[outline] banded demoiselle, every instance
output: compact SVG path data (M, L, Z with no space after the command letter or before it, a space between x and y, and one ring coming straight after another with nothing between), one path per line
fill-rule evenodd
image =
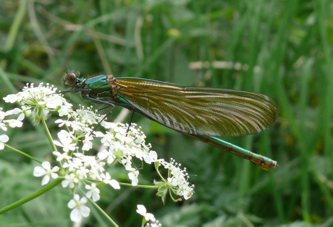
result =
M70 72L65 74L64 81L64 85L73 91L80 92L83 97L95 102L102 103L113 106L117 105L139 113L165 126L182 133L188 135L219 147L236 155L249 160L256 165L266 170L272 169L277 166L277 162L269 158L250 151L223 140L221 137L239 136L249 134L257 133L269 127L275 120L277 116L277 108L267 96L260 94L242 91L231 90L200 87L186 87L160 81L138 78L127 77L117 79L111 75L100 75L90 78L85 78L79 77L76 73Z

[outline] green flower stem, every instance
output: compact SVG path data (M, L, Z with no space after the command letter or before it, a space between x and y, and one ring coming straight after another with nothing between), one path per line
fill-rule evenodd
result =
M128 183L118 183L123 186L128 186L141 188L150 189L158 189L158 186L154 185L139 185L133 186L132 184Z
M146 222L145 218L142 218L141 227L144 227L147 221Z
M13 203L0 209L0 214L2 214L6 212L16 208L38 197L50 190L61 183L62 179L59 179L59 178L55 180L41 188L40 190L28 196Z
M39 163L43 163L42 162L30 155L22 151L11 146L7 144L5 144L5 147L12 150L13 151L18 153L21 154L21 155L31 159Z
M41 120L44 127L44 129L47 135L49 142L53 149L53 151L57 151L57 149L53 141L53 138L50 132L46 123L45 119L44 118Z
M178 199L174 198L173 193L172 195L172 190L167 190L169 191L169 195L170 197L173 201L174 202L179 202L183 200L179 198Z
M98 207L98 204L92 201L92 200L88 198L88 199L101 214L111 223L112 223L113 226L118 227L120 226L105 212L99 205Z
M155 165L155 169L160 177L163 181L167 181L162 175L159 170L159 163L156 163L156 161L154 167Z

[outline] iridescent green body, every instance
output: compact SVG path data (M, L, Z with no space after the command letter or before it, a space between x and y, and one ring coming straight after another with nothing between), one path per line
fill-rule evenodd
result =
M104 93L110 94L110 86L108 85L107 76L103 75L99 75L101 76L91 77L93 78L84 79L80 78L80 83L82 83L85 87L87 89L90 91L100 95Z
M158 81L138 78L121 78L117 79L111 75L100 75L87 79L79 78L73 73L68 73L65 78L65 84L74 90L80 91L83 96L93 101L113 105L118 105L139 113L172 129L191 136L224 149L243 158L247 159L264 169L268 170L277 166L276 161L237 146L219 138L221 137L238 136L248 134L257 133L265 129L275 121L277 115L275 106L268 97L260 94L240 91L198 87L186 87Z

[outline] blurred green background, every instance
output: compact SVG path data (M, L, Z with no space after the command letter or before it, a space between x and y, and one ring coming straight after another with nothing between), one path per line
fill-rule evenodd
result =
M332 148L333 72L333 2L328 0L310 0L306 1L288 0L273 1L257 0L212 1L198 0L88 0L68 1L46 0L0 0L0 96L18 91L28 82L49 82L61 88L62 75L68 70L78 71L85 76L112 73L116 76L134 76L172 82L183 85L206 86L259 92L270 96L276 103L279 109L279 119L270 129L258 135L227 139L237 144L273 158L280 164L277 169L267 172L260 169L248 162L225 152L167 129L137 115L134 121L142 126L154 148L163 158L173 157L187 168L196 191L193 198L188 201L176 204L169 200L164 204L156 198L154 191L125 188L118 192L105 188L102 193L103 200L99 204L122 226L139 226L139 217L135 214L136 204L144 204L166 226L298 226L333 226L333 152ZM0 226L72 226L66 206L70 194L60 188L0 217ZM41 182L31 176L35 163L6 150L0 152L0 203L1 207L38 190ZM10 145L17 147L41 159L49 158L50 148L46 137L40 127L36 129L28 121L23 129L10 131ZM97 212L86 221L86 226L106 226ZM77 105L81 103L92 105L73 93L69 97ZM152 179L151 169L146 169L146 179ZM1 107L9 108L2 101ZM110 118L116 118L119 111Z

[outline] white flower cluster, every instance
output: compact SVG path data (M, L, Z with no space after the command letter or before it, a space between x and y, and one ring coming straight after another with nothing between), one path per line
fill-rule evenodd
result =
M24 87L21 92L14 94L10 94L3 98L5 102L10 103L16 103L20 104L21 108L27 117L28 116L32 115L33 119L37 123L42 119L46 119L49 113L56 111L59 113L59 116L64 116L68 114L72 109L72 105L65 100L62 94L60 94L54 86L47 84L40 83L36 88L34 84L29 84Z
M157 153L151 150L150 144L145 144L145 136L136 124L132 124L130 128L127 124L103 122L102 126L109 131L105 132L107 133L96 132L96 136L101 138L101 142L104 146L97 155L101 160L105 160L108 164L112 164L116 162L121 163L125 168L128 173L129 178L134 186L138 184L138 179L139 171L133 167L132 162L133 158L139 159L140 161L144 161L145 163L150 164L157 161Z
M4 133L8 130L8 126L10 128L15 128L22 127L23 123L22 122L24 118L24 114L23 114L21 109L17 108L5 112L2 108L0 108L0 150L3 150L5 146L5 144L9 141L9 137Z
M167 182L172 186L171 188L172 192L178 196L182 197L186 200L192 197L194 189L194 185L190 185L189 180L188 182L189 177L186 168L182 169L180 164L175 161L172 158L170 162L165 162L167 161L161 159L159 163L166 169L170 171L168 171L168 175Z
M127 124L107 122L103 115L98 114L90 108L81 107L74 111L71 106L53 86L40 84L36 87L31 84L18 93L3 98L6 102L19 104L21 108L6 112L0 111L0 129L5 131L7 126L12 127L21 127L24 115L33 117L37 123L48 118L51 112L56 112L60 118L55 121L60 130L57 134L57 139L52 141L57 149L53 152L56 162L52 167L51 162L44 162L39 166L35 167L33 175L37 177L42 177L42 185L48 184L51 179L59 178L63 179L61 183L64 188L69 188L73 193L73 199L68 203L68 207L72 209L70 217L72 221L77 222L90 215L90 208L84 204L89 200L95 202L100 199L100 191L98 186L105 184L110 186L114 189L120 189L121 184L106 170L116 164L124 166L132 186L137 186L139 182L139 169L135 168L134 160L164 168L168 171L168 176L166 180L160 175L162 181L155 185L157 189L166 188L179 197L187 199L193 195L193 186L188 183L188 174L173 159L170 163L162 159L158 159L156 152L151 149L151 145L146 143L144 134L136 124L131 124L130 128ZM159 222L140 207L137 211L144 216L147 222L147 226L160 226ZM0 134L0 149L9 139ZM97 153L92 151L93 143L102 145ZM15 119L4 120L8 116L19 116Z
M136 212L142 216L143 216L145 223L144 227L161 227L161 225L160 223L155 217L152 213L147 212L147 210L145 206L140 204L136 206L138 207L137 208Z
M95 126L103 120L104 116L99 115L90 108L86 108L81 106L80 108L74 111L70 111L64 118L66 117L66 119L58 119L54 122L60 127L64 127L67 129L61 131L61 134L58 134L59 141L55 141L56 145L62 147L65 152L71 151L75 151L77 147L75 146L78 141L82 142L82 150L85 151L92 149L92 142L94 138L94 134Z

